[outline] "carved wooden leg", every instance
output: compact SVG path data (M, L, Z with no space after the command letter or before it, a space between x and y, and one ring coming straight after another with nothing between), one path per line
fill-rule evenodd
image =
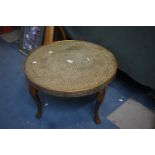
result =
M37 110L36 115L37 118L41 118L42 114L42 107L41 102L38 95L38 90L35 88L30 84L29 85L29 91L35 102L37 106Z
M99 113L99 109L102 102L104 98L105 94L105 89L100 91L97 93L97 99L95 107L94 116L94 120L96 124L99 124L100 122Z

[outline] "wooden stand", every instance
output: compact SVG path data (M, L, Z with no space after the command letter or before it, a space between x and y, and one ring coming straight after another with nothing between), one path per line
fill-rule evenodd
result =
M42 116L42 106L38 95L38 91L42 91L47 94L62 97L79 97L86 96L90 95L94 93L97 94L96 103L93 113L93 118L95 123L98 124L100 123L99 110L103 101L105 94L105 88L112 80L116 74L117 68L117 62L115 58L110 51L100 46L93 43L82 41L75 40L69 41L64 40L64 41L53 42L47 46L43 46L37 49L29 55L25 61L24 68L25 73L28 80L30 84L29 89L30 93L37 105L37 110L36 117L39 118ZM34 60L36 61L34 64ZM91 76L96 75L98 76Z

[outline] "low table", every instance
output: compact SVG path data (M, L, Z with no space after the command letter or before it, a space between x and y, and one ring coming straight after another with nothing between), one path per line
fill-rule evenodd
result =
M42 116L42 105L38 95L39 90L52 95L64 97L76 97L89 95L97 92L97 99L94 111L94 119L95 123L99 124L100 120L98 112L99 112L99 108L102 102L105 95L105 90L106 86L110 83L116 73L117 69L117 63L115 58L111 52L105 48L96 44L88 42L83 41L69 40L63 41L58 41L51 44L43 46L39 48L34 51L26 58L24 68L26 77L29 82L29 91L35 101L37 106L37 110L36 117L39 118Z

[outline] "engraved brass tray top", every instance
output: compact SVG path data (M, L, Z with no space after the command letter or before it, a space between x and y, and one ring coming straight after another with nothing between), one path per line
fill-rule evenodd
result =
M26 76L30 83L35 87L47 93L58 96L73 97L88 95L99 91L107 86L112 79L116 73L117 67L117 63L115 58L111 52L105 48L101 46L96 44L83 41L69 40L59 41L53 43L49 45L42 46L34 51L26 58L24 67Z

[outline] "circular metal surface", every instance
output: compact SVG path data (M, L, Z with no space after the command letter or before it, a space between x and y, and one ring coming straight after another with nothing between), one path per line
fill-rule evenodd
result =
M91 94L96 92L104 88L112 79L116 72L117 68L117 64L115 58L110 51L99 45L83 41L69 41L58 41L51 44L43 46L37 49L29 55L25 61L25 74L27 78L30 82L32 84L39 89L53 95L62 96L66 96L70 97L75 96L82 96Z

